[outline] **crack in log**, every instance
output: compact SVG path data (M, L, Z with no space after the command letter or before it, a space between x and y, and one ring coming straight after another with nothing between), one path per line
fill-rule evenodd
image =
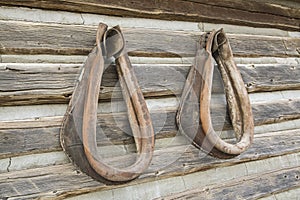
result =
M82 23L80 24L84 25L85 24L85 20L82 13L80 13L80 17L82 21Z
M8 71L12 71L17 72L26 71L26 69L22 70L24 69L19 69L7 66L6 65L4 69Z
M285 50L285 55L288 55L288 48L284 39L281 39L282 42Z
M11 172L10 171L9 169L12 163L12 158L10 156L7 168L7 172Z

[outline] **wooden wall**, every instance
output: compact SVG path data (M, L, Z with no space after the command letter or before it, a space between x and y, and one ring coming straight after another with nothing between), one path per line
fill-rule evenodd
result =
M257 198L274 199L295 198L299 196L300 180L300 56L299 9L295 9L296 1L279 1L278 5L251 1L243 4L239 1L218 1L218 7L209 1L176 1L178 10L174 11L169 1L144 1L139 11L131 9L130 4L138 5L136 1L111 1L101 4L95 1L60 1L64 4L58 4L54 1L26 1L0 1L0 5L11 5L32 6L36 9L0 6L0 188L0 199L68 198L73 199L118 199L191 198L220 199ZM88 53L94 45L96 28L99 22L104 22L111 26L119 24L124 32L130 57L138 79L150 110L156 134L156 144L154 157L150 167L141 177L125 184L113 185L97 182L82 173L71 164L60 147L59 134L62 119L84 61ZM250 149L238 157L227 160L216 159L206 155L194 147L177 130L174 117L186 76L193 60L196 42L201 32L223 27L229 36L235 58L250 96L255 122L255 136L254 143ZM99 151L106 161L117 166L128 164L134 156L134 145L121 96L115 69L112 64L105 72L100 94L98 129L105 131L98 138ZM230 121L226 112L222 84L216 70L213 87L214 97L212 107L215 127L220 129L223 138L232 138ZM184 5L197 5L191 11L189 17L181 15ZM243 12L248 12L243 18L238 18ZM223 15L212 14L220 11ZM129 17L117 17L124 14ZM261 16L273 16L267 19ZM200 12L205 8L208 12ZM282 12L284 6L287 12ZM35 8L49 8L44 10Z
M3 5L22 6L47 9L70 11L84 13L91 13L107 15L133 17L150 18L155 19L174 20L189 21L196 22L203 21L213 23L222 23L240 25L249 25L255 27L266 27L279 28L285 30L290 30L299 31L299 21L300 17L299 6L299 1L295 0L267 0L262 2L258 0L250 0L246 2L241 0L217 0L213 1L207 0L132 0L103 0L99 1L95 0L87 0L83 1L79 0L46 0L42 1L28 0L12 0L8 1L2 0L0 2Z

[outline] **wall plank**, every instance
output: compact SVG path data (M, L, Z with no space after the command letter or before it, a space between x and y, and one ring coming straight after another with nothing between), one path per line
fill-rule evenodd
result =
M26 22L0 21L1 30L0 31L0 54L47 54L70 55L87 55L92 48L95 42L96 26L47 24ZM200 33L195 32L175 31L171 31L137 28L123 28L124 36L126 39L129 55L140 56L175 57L195 56L196 42ZM289 43L299 43L300 38L273 37L246 35L240 35L228 34L233 50L235 56L255 57L260 56L275 56L282 57L295 56L299 57L299 52L295 49L287 49L284 43L287 39Z
M71 200L81 200L98 199L101 197L113 200L123 199L125 197L136 199L153 199L170 195L183 192L187 190L192 190L196 188L206 188L212 186L221 185L225 182L228 183L235 179L253 177L258 174L268 173L278 171L285 169L298 167L300 165L295 160L299 158L299 153L269 158L262 160L254 161L230 166L220 167L216 169L212 169L201 171L186 175L148 182L130 186L123 188L119 188L106 191L97 191L69 198L66 199ZM297 194L299 194L299 189L293 190L293 189L275 196L281 200L285 200L287 197L291 197L288 199L297 199ZM275 200L272 197L270 200ZM157 187L158 184L161 187ZM132 191L129 194L128 191Z
M244 162L258 160L268 158L271 156L277 156L286 154L299 152L300 133L299 130L285 132L280 132L269 134L255 138L255 142L251 148L240 156L232 159L224 160L207 156L194 147L174 147L162 149L155 154L157 157L153 159L151 166L139 179L129 182L126 186L149 181L193 173L199 171L236 164ZM0 174L0 194L2 198L9 197L16 197L22 199L26 199L40 197L52 197L59 196L64 197L73 194L78 194L96 190L111 189L119 186L107 185L101 182L94 181L89 177L81 173L70 164L63 164L65 165L51 166L41 168L18 171ZM128 157L117 157L115 162L124 164L128 161ZM178 157L171 163L167 163L171 161L163 158L173 158L174 155ZM298 183L293 180L293 184Z
M191 198L202 196L214 198L225 197L232 199L239 190L241 198L260 197L299 186L299 166L267 173L255 167L259 161L263 161L270 157L300 153L300 129L255 135L254 143L248 151L237 157L229 160L222 160L209 157L192 146L177 132L175 121L176 106L163 111L152 110L151 115L156 133L157 146L151 166L141 177L127 184L126 186L174 177L181 179L181 176L208 169L221 170L226 166L245 165L246 170L259 171L255 176L248 176L214 185L207 190L203 188L182 193L180 197ZM89 53L95 42L96 26L20 22L0 20L0 62L17 54L33 56L43 54L53 54L50 56L76 57L76 64L61 64L56 60L57 65L45 64L36 64L0 64L0 106L57 103L68 103L78 76L82 67L81 60ZM40 120L36 119L21 121L12 121L0 122L0 158L7 169L22 170L0 174L0 199L62 198L97 190L113 189L119 187L101 182L96 182L79 171L65 159L59 141L59 131L63 116L57 116ZM205 22L277 28L287 31L299 31L300 4L295 1L276 3L269 1L261 2L257 0L243 1L219 0L212 2L208 0L183 0L147 1L105 0L101 2L94 0L81 1L55 0L35 1L29 0L21 1L17 0L7 1L0 0L0 5L22 6L122 16L143 17L170 20L178 20L200 22L204 31L208 27ZM293 59L298 64L272 64L238 65L249 93L300 89L300 67L298 59L300 52L300 37L279 37L258 35L228 34L235 56L246 58L278 57L278 59ZM161 30L138 28L123 28L130 55L138 59L139 56L165 58L193 57L195 53L195 45L200 32ZM145 97L166 97L172 95L180 95L190 64L135 64L134 67ZM132 160L132 156L125 154L132 152L133 141L125 113L99 113L98 124L105 134L98 136L98 144L108 152L105 160L116 166L123 166ZM296 95L289 99L256 102L252 106L254 116L255 126L274 124L300 118L300 98ZM112 97L117 99L121 97L120 88L115 86L118 80L114 67L110 67L105 73L102 88L100 92L100 99L106 101ZM218 102L212 106L214 125L221 130L232 130L228 114L220 117L217 113L224 113L224 106ZM17 165L38 153L42 153L37 162L44 162L48 155L59 154L43 165L33 163ZM215 73L213 91L218 94L222 89L220 78ZM115 145L124 149L125 155L109 153ZM179 143L164 143L178 136L182 139ZM76 14L78 20L83 23L88 15ZM291 162L299 161L296 156ZM27 167L35 169L23 170ZM230 134L223 137L231 138Z
M54 151L61 149L59 141L59 131L62 118L55 117L54 119L50 118L38 122L35 120L30 121L2 122L0 124L0 158L31 153L36 153ZM300 99L296 100L287 100L252 104L255 126L267 124L283 122L287 120L298 119L300 118ZM131 144L134 142L131 136L131 130L125 113L103 113L98 115L98 129L102 130L104 134L100 134L97 136L98 144L102 146L104 145L119 144ZM151 116L157 139L162 138L175 137L178 133L175 121L176 107L166 110L151 110ZM228 114L226 115L225 110L215 105L212 109L212 117L214 126L216 130L231 130L231 125Z
M0 83L1 87L0 94L0 106L19 105L27 105L53 103L67 103L72 95L76 81L79 76L82 66L81 64L0 64ZM300 89L300 65L288 64L254 64L249 65L237 65L240 71L246 87L249 93L258 92L265 92L281 90L293 90ZM161 97L173 95L180 96L183 87L185 83L187 74L190 68L190 64L134 64L133 67L143 93L145 97ZM111 65L104 73L100 93L100 99L106 101L113 99L122 99L121 89L118 84L118 80L115 65ZM222 82L218 70L215 69L212 92L217 93L222 93L223 89Z
M77 12L102 14L107 15L111 15L135 17L150 18L170 20L195 21L199 21L217 23L223 23L245 25L256 27L269 27L278 28L286 30L299 30L299 23L300 15L298 7L300 7L299 2L282 3L268 2L264 2L253 0L245 2L241 0L235 1L225 0L227 1L218 0L213 2L206 0L195 1L193 0L167 0L163 1L145 0L141 1L137 0L132 0L129 2L125 0L106 0L101 2L93 0L84 1L76 0L71 1L61 0L59 1L49 0L38 2L31 0L22 1L18 0L7 1L1 0L0 5L23 6L38 8L73 11Z
M230 181L224 182L211 186L188 190L179 194L175 194L160 198L155 199L157 200L162 200L185 199L197 200L200 199L253 199L264 197L275 193L279 193L287 190L291 188L300 187L299 175L300 177L300 167L296 167L289 169L281 170L273 172L258 174L252 176L244 177Z

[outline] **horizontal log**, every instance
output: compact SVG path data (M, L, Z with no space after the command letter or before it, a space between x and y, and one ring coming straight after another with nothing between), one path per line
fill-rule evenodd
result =
M174 194L164 197L155 199L158 200L188 199L192 200L205 199L233 199L237 198L246 199L255 199L267 196L275 193L279 193L296 187L300 187L300 167L293 167L295 168L286 169L273 172L259 174L251 176L248 176L221 183L206 187L199 187L196 189L192 189L178 194Z
M300 74L300 65L267 65L258 64L256 65L250 65L239 67L242 76L248 92L262 92L280 90L290 90L299 88L299 83L295 83L299 80Z
M18 7L14 7L4 6L0 8L1 15L0 18L3 20L17 20L35 22L45 23L49 23L87 25L98 25L99 21L104 21L109 26L113 26L120 23L124 27L141 27L153 29L160 29L176 31L181 31L185 30L190 31L209 31L213 29L218 29L222 27L226 30L227 33L240 34L262 35L275 36L294 36L298 32L294 32L272 28L255 28L247 26L241 26L229 24L215 24L204 22L190 22L182 21L164 20L160 20L145 18L133 18L91 14L81 13L67 12L55 10L46 10L30 8ZM18 13L17 15L14 13Z
M37 153L32 156L32 154L17 156L1 159L0 160L0 173L2 173L33 168L44 167L52 165L65 164L69 162L69 160L64 152L60 150L61 151L57 151L45 153ZM102 158L106 159L128 154L131 155L135 152L135 144L123 144L125 145L107 146L99 146L98 151ZM260 126L256 127L255 132L256 136L266 135L265 132L273 132L284 131L294 129L299 129L300 127L299 125L293 125L293 122L299 124L300 120L294 120L280 123L276 123L276 129L271 127L275 124ZM171 147L189 144L190 142L185 137L180 135L176 135L176 137L156 139L155 146L155 151ZM16 122L11 124L7 124L7 129L11 128L11 126L16 125L12 128L17 128ZM257 128L264 130L260 132L256 130ZM286 123L289 127L284 128ZM269 167L270 171L274 168ZM251 172L248 168L247 173ZM256 168L255 173L259 170ZM132 157L127 159L132 160ZM189 182L192 186L194 184ZM31 126L28 123L27 126ZM53 121L56 119L54 117ZM42 123L39 125L42 126ZM264 167L261 168L264 169Z
M26 105L21 107L19 106L4 106L0 107L0 121L12 121L17 120L36 119L38 120L44 117L60 116L64 115L67 108L68 104L44 104L40 105ZM277 101L281 101L296 100L300 98L299 93L300 90L287 90L285 91L263 92L254 93L250 93L249 96L251 104L273 102ZM146 102L148 109L154 111L159 109L164 111L173 110L179 105L180 98L179 96L175 97L171 96L172 97L158 98L146 98ZM124 101L119 99L113 99L108 102L100 101L98 108L98 113L113 113L126 112L127 110L125 106ZM225 107L225 99L224 94L213 93L211 105L217 108Z
M125 0L107 0L99 2L98 1L90 0L84 2L77 0L70 1L62 0L59 1L49 0L38 2L31 0L22 1L18 0L6 1L0 1L0 5L19 6L48 9L72 11L75 12L92 13L109 15L135 17L150 18L170 20L197 21L217 23L222 23L244 25L258 27L266 27L279 28L285 30L299 30L299 22L300 16L299 9L299 3L296 2L290 3L279 2L275 3L263 2L255 0L245 2L241 0L235 1L226 0L226 1L219 0L212 2L208 0L200 0L195 1L191 0L167 0L163 2L143 0L144 1L133 0L129 2Z
M134 185L143 182L177 176L181 176L200 171L237 164L243 162L259 160L275 156L300 152L300 133L298 129L293 131L272 133L255 138L255 142L251 148L240 156L232 159L226 160L217 159L204 154L194 147L176 147L166 148L155 153L156 157L153 159L151 167L138 179L128 183L126 186ZM39 197L65 197L71 195L77 195L81 193L85 193L91 191L112 189L120 186L111 185L107 185L101 182L94 181L74 168L71 164L65 164L63 165L18 171L0 174L0 198L11 198L15 197L23 199L31 199ZM256 165L251 165L248 163L249 170L255 170L253 167L257 169ZM122 157L118 157L118 163L122 163ZM173 159L176 155L176 159L171 164L169 159ZM289 163L292 168L296 163Z
M253 175L270 173L281 170L300 166L294 161L298 159L299 153L287 155L239 164L231 166L219 167L215 169L211 169L177 177L172 177L167 179L157 180L153 181L111 190L90 192L82 195L67 198L67 200L88 200L92 198L103 198L115 200L125 197L136 199L142 199L146 197L148 199L153 199L159 197L163 197L196 188L204 188L213 185L222 185L222 183L237 179L244 177L246 178ZM287 198L296 200L300 190L289 188L292 189L282 193L273 195L283 200ZM134 191L134 193L128 193L128 191Z
M0 31L0 54L50 54L73 55L87 55L95 44L96 26L72 25L46 24L25 22L5 21L0 21L1 30ZM122 28L127 44L129 55L140 56L175 57L195 56L196 47L196 43L201 32L171 31L137 28ZM273 37L246 35L236 35L228 34L231 45L235 56L253 57L262 56L272 56L285 57L294 56L299 57L299 52L294 48L288 49L285 45L285 40L292 44L299 44L300 38L277 37Z
M0 63L14 63L16 64L21 63L25 64L34 63L70 64L82 64L86 60L87 56L73 55L75 56L69 55L46 55L44 54L36 55L0 55ZM238 64L275 64L294 65L298 65L300 62L300 57L289 57L285 58L273 57L234 57L234 61ZM185 57L181 58L167 57L138 57L130 56L130 61L134 64L190 64L194 61L194 57Z
M4 158L12 156L33 153L47 152L52 151L61 150L59 139L59 131L62 118L55 117L54 119L50 118L37 122L34 120L32 121L0 122L0 158ZM103 113L98 115L98 130L103 131L98 133L97 140L99 145L124 144L131 144L134 142L131 136L131 132L126 113ZM295 100L288 100L254 104L252 106L254 118L255 126L281 122L294 119L300 119L300 99ZM179 134L175 122L176 106L171 109L165 110L159 109L151 111L151 116L157 139L164 138L173 137ZM231 125L229 117L224 107L215 105L212 109L212 116L214 127L218 131L231 129ZM226 135L223 137L232 137L232 135Z
M81 64L3 64L0 64L0 106L41 104L52 103L67 103L72 95L76 82L82 68ZM291 90L300 89L300 65L292 64L253 64L249 65L237 65L240 71L246 87L249 93L258 92L265 92L281 90ZM158 97L174 95L179 97L185 83L187 74L190 68L190 64L134 64L133 67L143 93L145 97ZM118 83L118 79L115 66L111 65L104 73L100 93L100 100L109 101L112 99L122 99L121 90ZM219 72L216 67L215 71L212 91L215 93L223 93L223 87Z
M22 170L27 169L42 167L54 165L57 165L69 163L69 160L66 154L62 151L56 151L54 152L45 153L39 154L34 154L34 156L32 156L32 154L14 157L4 159L0 160L0 174L9 172Z

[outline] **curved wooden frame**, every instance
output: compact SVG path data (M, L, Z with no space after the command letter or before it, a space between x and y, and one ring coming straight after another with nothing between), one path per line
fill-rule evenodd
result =
M83 70L81 79L73 94L63 125L61 132L61 144L73 162L83 171L94 178L99 179L99 175L104 178L111 181L126 181L134 179L142 173L149 165L152 158L154 147L154 132L149 112L142 93L140 89L125 49L125 42L120 29L118 26L108 30L106 24L100 24L97 33L96 41L97 45L88 57ZM118 74L120 79L120 83L127 108L129 120L136 143L137 149L137 158L135 163L125 168L120 169L109 165L103 162L97 150L96 133L97 111L99 93L101 81L105 66L105 58L109 58L112 56L116 57L116 62Z
M212 155L221 158L229 158L238 155L246 150L251 144L253 140L254 125L251 107L249 98L241 76L233 60L232 52L227 37L222 29L218 31L213 31L202 36L197 52L195 65L193 65L189 73L183 92L181 101L176 118L179 129L192 140L195 146L204 150ZM213 75L213 57L217 62L224 84L227 101L233 126L238 141L235 145L222 140L214 130L212 124L210 111L211 95L211 90ZM188 127L195 125L193 117L188 115L196 108L199 109L199 123L197 128L192 129ZM195 102L199 103L195 108Z

